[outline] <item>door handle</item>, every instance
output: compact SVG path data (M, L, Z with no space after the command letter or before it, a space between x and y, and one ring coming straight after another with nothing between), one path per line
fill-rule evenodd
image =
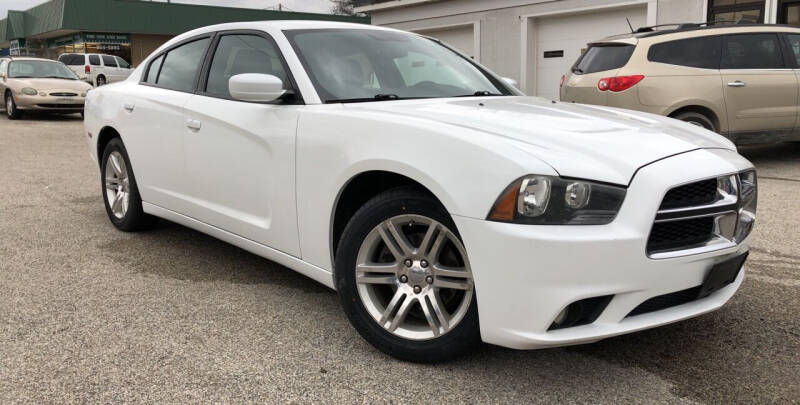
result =
M198 131L201 129L202 125L200 121L195 119L187 119L186 122L186 127L194 131Z
M123 108L129 112L133 112L134 111L135 105L131 103L125 103L123 106Z
M728 86L731 87L745 87L746 84L744 82L737 80L736 81L727 83Z

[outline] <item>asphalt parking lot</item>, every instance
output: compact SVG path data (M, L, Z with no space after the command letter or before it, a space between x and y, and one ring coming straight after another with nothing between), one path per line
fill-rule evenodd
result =
M105 217L96 165L88 158L80 118L29 116L20 122L0 118L0 402L233 402L548 402L745 403L800 402L800 151L800 143L741 149L759 170L759 216L744 286L722 310L680 323L583 346L522 352L487 346L453 362L433 366L399 362L373 349L350 327L333 292L288 269L181 226L164 222L154 231L130 235L116 231Z

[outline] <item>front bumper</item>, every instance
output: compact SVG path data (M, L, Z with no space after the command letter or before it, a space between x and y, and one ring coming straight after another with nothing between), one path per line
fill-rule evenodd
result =
M78 96L68 97L46 96L34 95L32 96L19 93L14 95L14 98L18 109L28 111L35 110L39 111L80 112L84 110L85 97ZM77 93L73 90L67 91L63 91Z
M717 309L730 299L742 283L744 270L734 282L704 298L662 310L629 317L632 310L649 298L700 286L711 266L748 250L748 239L738 245L707 253L657 260L648 258L645 251L648 237L657 209L667 190L676 185L704 178L741 171L753 167L748 161L732 151L703 149L685 153L653 163L640 169L629 186L625 201L616 219L607 226L543 226L508 224L455 216L454 220L467 248L475 282L482 338L485 342L518 349L527 349L585 343L678 321ZM598 318L590 324L555 330L547 330L566 305L579 300L607 295L614 295Z

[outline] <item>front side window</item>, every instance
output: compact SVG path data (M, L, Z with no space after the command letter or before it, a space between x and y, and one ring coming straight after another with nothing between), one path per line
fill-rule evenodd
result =
M78 80L77 75L61 62L33 60L14 60L9 63L8 68L9 72L7 77L12 78L48 78L74 80Z
M722 69L779 69L784 67L783 59L779 39L776 34L766 33L764 34L748 34L730 35L726 36L723 47L722 61L721 66Z
M0 61L0 73L5 74L7 71L7 65L8 65L7 61L3 60L4 61Z
M683 39L655 44L650 47L648 54L648 60L656 62L697 68L714 69L719 69L721 49L721 36L708 36L695 38Z
M590 46L581 56L573 67L572 72L578 74L586 74L618 69L627 64L636 46L625 44L601 44Z
M209 37L182 45L169 51L165 56L160 68L160 72L155 82L159 86L180 91L189 91L193 90L196 75L210 41Z
M337 29L333 30L290 30L285 32L315 86L323 102L352 102L414 98L433 98L484 95L512 95L511 91L497 80L460 55L435 41L413 34L367 29Z
M128 62L123 59L119 57L115 57L115 58L118 63L118 65L120 68L127 69L131 68L131 66Z
M95 66L99 66L101 65L100 56L98 55L89 55L89 59L90 65Z
M256 35L225 35L220 39L210 67L206 89L208 95L226 98L230 98L228 83L229 79L235 75L247 73L258 73L276 76L284 82L284 89L287 85L286 80L287 76L279 55L278 51L271 41Z

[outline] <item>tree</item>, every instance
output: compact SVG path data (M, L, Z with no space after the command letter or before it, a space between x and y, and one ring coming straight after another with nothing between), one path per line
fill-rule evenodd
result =
M356 0L330 0L333 4L331 9L331 13L335 15L346 15L353 16L357 14L354 10Z

